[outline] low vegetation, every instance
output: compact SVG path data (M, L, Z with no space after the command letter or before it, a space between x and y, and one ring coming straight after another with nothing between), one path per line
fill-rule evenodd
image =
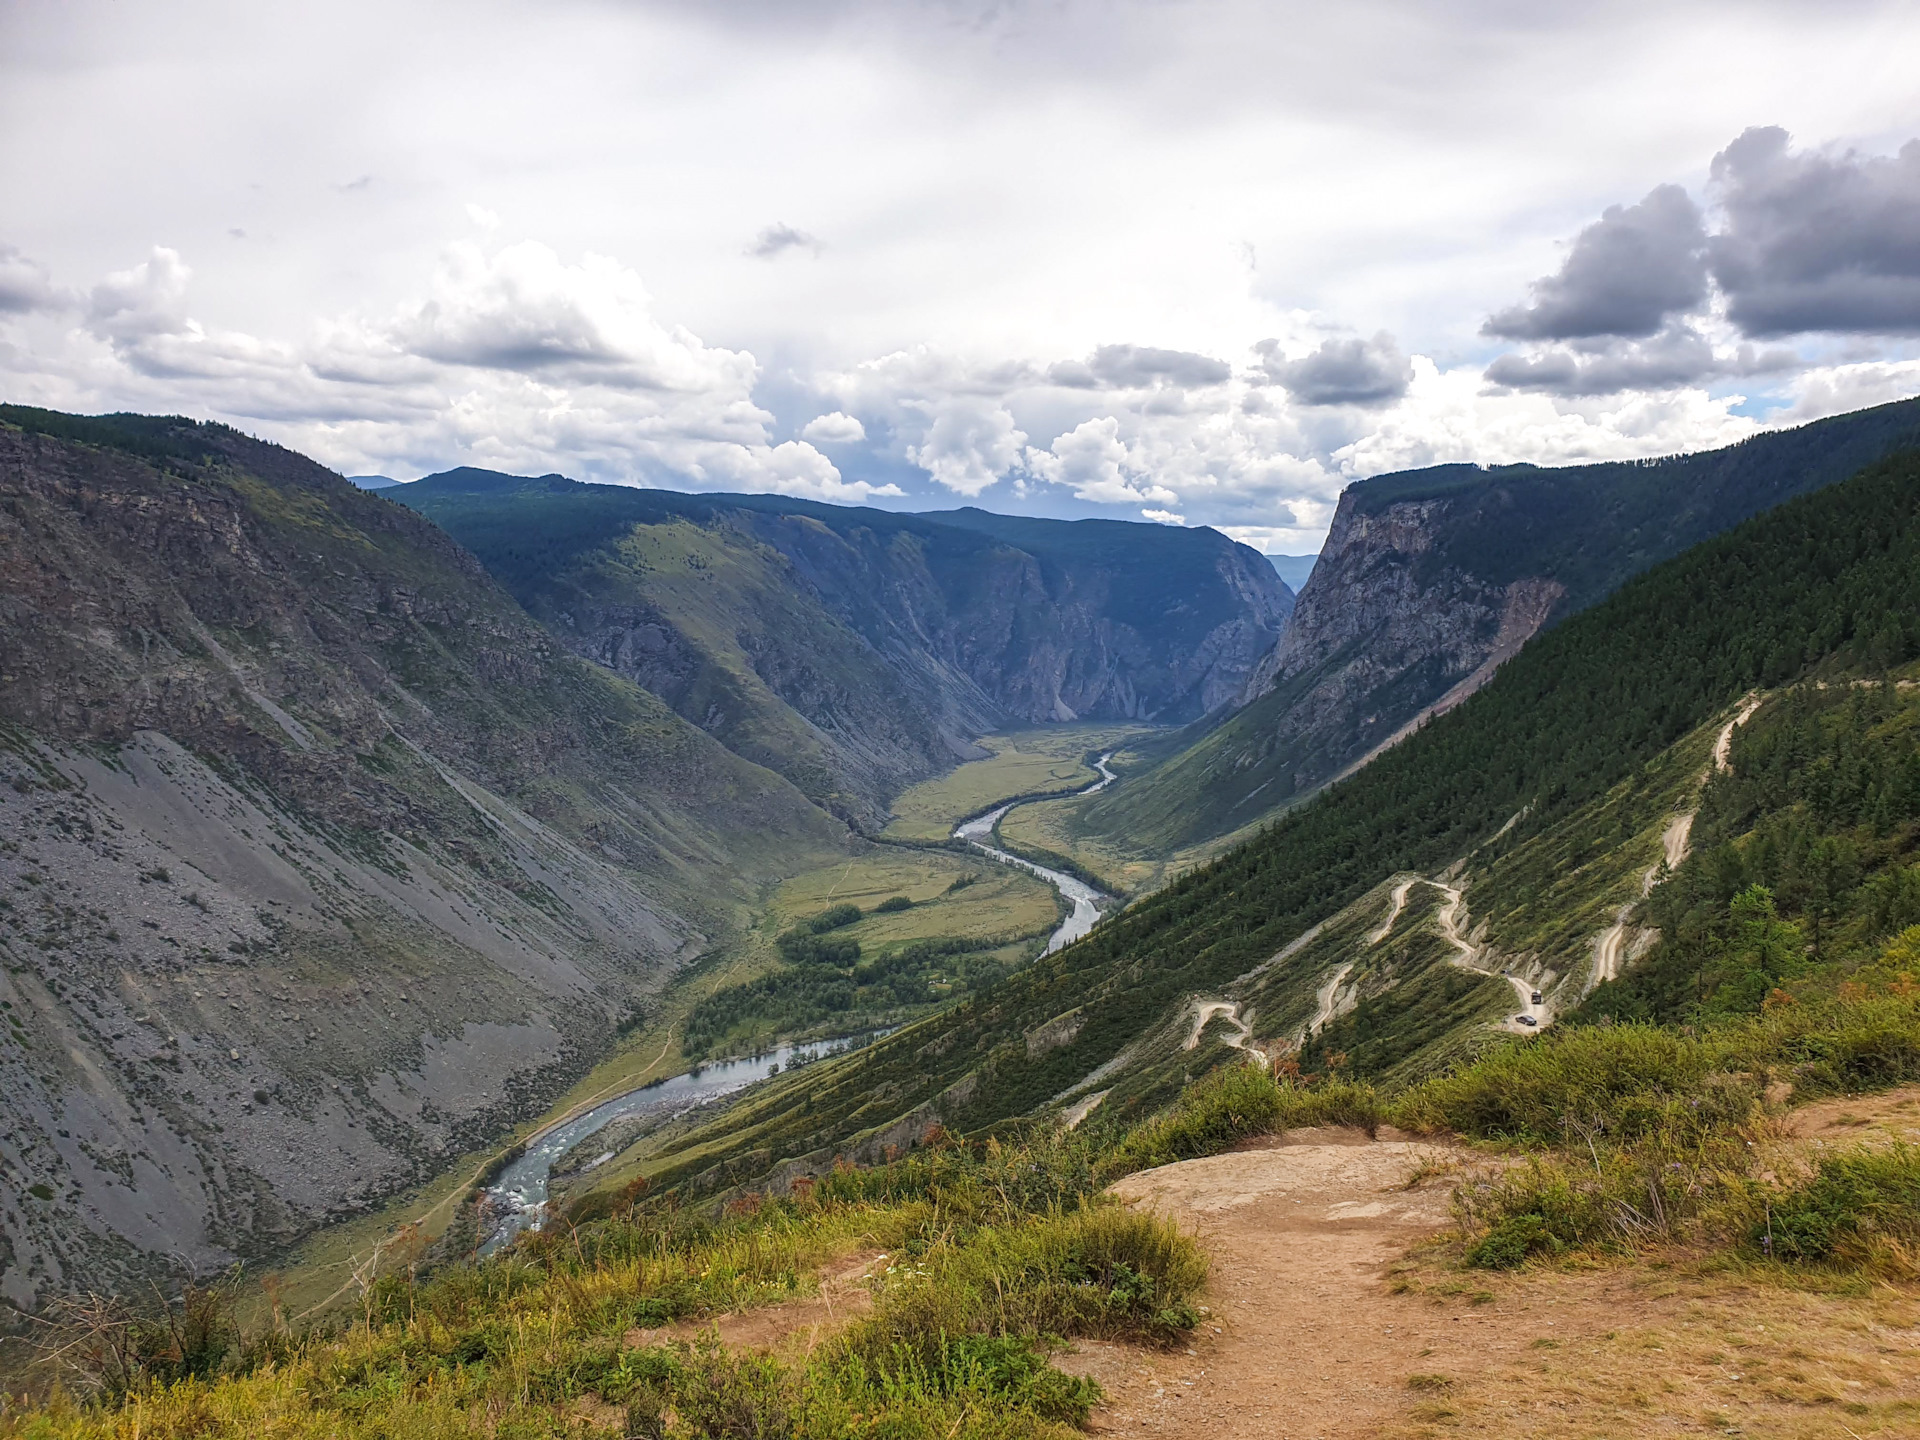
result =
M877 1167L844 1166L777 1199L747 1193L719 1210L682 1208L636 1184L611 1200L599 1195L489 1262L393 1272L365 1289L351 1318L310 1334L225 1335L217 1315L196 1312L193 1346L158 1322L78 1316L61 1338L68 1385L46 1408L4 1421L5 1437L330 1436L1054 1435L1086 1417L1098 1388L1051 1368L1047 1355L1074 1335L1177 1344L1201 1319L1207 1264L1194 1239L1167 1221L1107 1202L1101 1187L1135 1169L1218 1152L1248 1137L1308 1125L1392 1126L1482 1142L1489 1162L1455 1191L1466 1267L1509 1268L1554 1257L1680 1245L1760 1272L1915 1276L1920 1242L1920 1151L1902 1144L1834 1149L1798 1172L1759 1170L1783 1100L1862 1092L1920 1079L1920 928L1836 984L1830 971L1755 1013L1683 1029L1635 1023L1585 1025L1506 1045L1452 1073L1397 1091L1242 1062L1195 1081L1168 1111L1133 1127L1031 1128L1008 1138L961 1141L932 1128L908 1154ZM806 1352L735 1353L704 1326L714 1315L805 1297L824 1265L872 1254L873 1309Z
M957 1144L935 1134L911 1157L870 1171L845 1166L786 1199L734 1203L721 1215L647 1204L636 1189L614 1213L530 1235L497 1260L424 1274L410 1267L369 1286L348 1323L298 1338L280 1330L191 1352L209 1362L184 1365L164 1323L69 1328L59 1346L67 1386L44 1410L0 1420L7 1437L720 1435L762 1437L877 1435L1048 1436L1085 1417L1098 1387L1050 1368L1046 1355L1076 1334L1167 1344L1196 1325L1207 1263L1193 1240L1169 1223L1100 1200L1093 1148L1070 1135L1041 1134L1019 1144ZM873 1310L807 1354L751 1355L730 1351L701 1326L711 1316L806 1295L823 1263L876 1250Z

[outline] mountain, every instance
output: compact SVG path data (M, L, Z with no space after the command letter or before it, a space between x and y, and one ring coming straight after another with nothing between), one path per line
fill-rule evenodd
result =
M1293 598L1257 553L1213 531L1096 520L1069 522L998 516L974 509L913 516L761 495L697 495L462 469L428 477L395 494L463 543L568 649L642 685L737 753L780 772L823 807L863 829L878 830L899 790L975 754L971 738L992 729L1083 719L1193 720L1238 695L1278 635Z
M1237 830L1317 789L1432 714L1458 704L1539 631L1597 602L1634 574L1775 504L1833 483L1920 437L1920 401L1907 401L1754 437L1726 449L1659 460L1561 468L1444 466L1362 480L1343 493L1325 546L1276 647L1262 661L1231 716L1216 715L1149 750L1158 767L1088 804L1074 822L1085 830L1162 854Z
M1311 555L1268 554L1267 558L1284 584L1296 594L1305 584L1310 576L1319 557L1318 553Z
M371 491L387 489L406 483L383 475L360 475L346 477L350 483L361 489Z
M1820 955L1839 960L1920 917L1920 706L1911 677L1920 654L1920 453L1906 451L1845 482L1790 501L1656 567L1532 641L1477 694L1243 844L975 998L890 1036L836 1066L767 1083L723 1115L606 1167L610 1184L638 1170L697 1193L746 1184L779 1189L788 1177L913 1143L931 1124L976 1133L1078 1094L1120 1120L1146 1113L1242 1043L1262 1042L1305 1065L1401 1079L1436 1071L1496 1039L1512 1014L1685 1014L1688 1002L1756 1008L1778 977ZM1688 859L1695 813L1706 850ZM1664 942L1648 926L1663 915L1675 933Z
M0 406L0 1086L0 1149L9 1182L0 1213L0 1296L21 1309L62 1288L143 1292L147 1280L272 1252L303 1232L425 1178L551 1100L645 1010L679 965L728 935L771 882L846 853L847 833L782 777L738 757L641 687L567 653L469 555L421 516L285 450L186 419L68 416Z

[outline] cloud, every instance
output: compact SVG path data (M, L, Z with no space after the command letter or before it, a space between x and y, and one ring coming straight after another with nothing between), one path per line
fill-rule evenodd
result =
M1579 234L1559 272L1534 282L1531 302L1495 313L1482 326L1485 335L1516 340L1561 340L1602 336L1645 338L1660 332L1671 316L1695 311L1707 298L1706 238L1699 208L1683 188L1668 183L1657 187L1632 207L1613 206Z
M184 410L241 422L353 473L436 469L463 462L510 470L564 470L581 478L690 488L769 491L843 503L902 496L899 486L848 479L806 439L770 443L774 417L752 399L759 367L751 354L706 346L686 329L661 323L637 274L602 256L565 264L549 247L528 242L489 253L471 245L454 245L418 295L382 315L328 316L299 343L207 328L191 315L192 270L177 251L157 246L141 263L106 276L85 295L85 329L51 336L33 352L0 343L0 371L32 375L35 398L57 403L79 393L130 409ZM28 299L52 286L37 267L20 266L35 288Z
M803 439L819 444L849 444L866 440L866 429L858 418L837 410L817 417L805 424L800 433Z
M1799 424L1837 414L1907 399L1920 393L1920 361L1862 362L1814 369L1795 377L1790 388L1792 402L1785 411L1771 418L1777 424Z
M524 241L490 253L467 241L450 246L432 279L430 297L407 308L387 329L397 346L411 354L439 363L553 376L637 389L689 393L750 384L758 366L750 354L707 347L682 327L664 327L652 314L652 301L638 275L609 257L588 254L571 266L543 243Z
M1158 385L1181 387L1208 387L1226 382L1232 374L1231 366L1225 362L1193 352L1123 344L1112 344L1098 347L1084 368L1096 381L1120 388L1137 388Z
M969 497L976 497L1019 463L1027 437L1004 406L975 397L961 396L921 407L929 420L923 439L907 448L906 457L946 488Z
M134 346L151 337L182 333L189 327L184 302L192 273L175 250L156 245L146 260L124 271L113 272L93 287L88 299L87 320L90 331L119 348Z
M1147 478L1147 468L1120 438L1118 420L1110 415L1086 421L1056 438L1047 450L1029 449L1024 460L1029 473L1055 484L1070 487L1076 498L1103 503L1136 504L1145 501L1175 503L1181 498L1176 492Z
M1721 373L1721 364L1708 341L1693 329L1680 324L1646 341L1620 342L1582 354L1569 349L1555 349L1528 355L1510 354L1497 358L1485 371L1488 382L1511 389L1577 396L1607 395L1630 389L1660 389L1693 384Z
M1264 356L1263 367L1268 375L1304 405L1317 406L1353 404L1367 406L1392 402L1404 396L1412 380L1412 366L1391 335L1383 331L1369 341L1358 338L1329 338L1311 353L1292 361L1278 354L1278 341L1262 341L1254 350Z
M1920 141L1909 140L1893 158L1792 151L1786 130L1766 127L1748 129L1714 159L1710 176L1726 225L1709 243L1712 272L1726 298L1728 319L1749 338L1769 338L1808 332L1920 335Z
M1807 362L1783 347L1757 351L1751 342L1801 334L1920 335L1920 141L1909 141L1893 158L1793 150L1789 133L1778 127L1750 127L1713 159L1708 180L1717 228L1708 234L1699 205L1676 185L1659 186L1635 207L1613 207L1578 236L1561 271L1534 284L1532 302L1495 313L1482 328L1488 336L1564 344L1498 357L1484 374L1497 387L1577 398L1696 385L1732 378L1782 374L1808 368Z
M1171 511L1160 509L1143 508L1139 513L1148 520L1160 524L1172 526L1185 526L1187 522L1184 516Z
M823 247L820 241L811 234L783 223L775 223L762 229L746 253L753 258L771 259L791 249L810 249L817 255Z
M11 245L0 244L0 311L21 314L69 308L74 297L55 286L47 269Z

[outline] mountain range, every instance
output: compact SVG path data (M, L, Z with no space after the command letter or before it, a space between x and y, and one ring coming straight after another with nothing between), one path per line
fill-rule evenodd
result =
M1119 783L1072 803L1072 828L1157 855L1211 843L1221 852L1062 949L849 1057L761 1084L725 1112L642 1137L582 1183L598 1192L639 1178L687 1197L764 1190L945 1128L982 1134L1072 1105L1108 1125L1151 1113L1194 1075L1254 1046L1314 1073L1340 1069L1395 1081L1442 1071L1535 1021L1681 1016L1689 1005L1745 1003L1768 970L1735 945L1735 880L1777 895L1777 921L1863 944L1902 920L1914 795L1879 779L1815 802L1760 768L1767 743L1802 755L1846 739L1847 775L1906 775L1904 674L1920 651L1918 402L1905 402L1670 461L1561 468L1444 466L1351 485L1296 601L1274 561L1207 529L1005 517L970 508L914 516L762 495L697 495L462 469L377 489L215 424L0 407L0 1068L12 1098L1 1131L0 1296L24 1311L73 1288L132 1289L177 1269L280 1256L300 1236L414 1186L536 1113L659 1006L676 977L760 925L776 886L870 853L901 792L979 756L990 733L1096 720L1158 727L1118 757ZM858 965L839 939L778 964ZM1833 862L1840 824L1862 806L1871 833ZM1825 715L1857 690L1888 711Z

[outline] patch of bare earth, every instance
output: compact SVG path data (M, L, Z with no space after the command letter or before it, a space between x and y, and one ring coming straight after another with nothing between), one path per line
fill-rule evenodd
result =
M822 1339L872 1310L874 1296L868 1280L888 1257L871 1251L850 1256L821 1272L818 1290L813 1296L651 1328L636 1328L627 1332L622 1341L627 1348L693 1340L713 1330L727 1347L758 1351L793 1350L809 1353Z
M1096 1432L1213 1440L1464 1435L1566 1438L1724 1434L1791 1437L1920 1436L1920 1296L1883 1285L1854 1294L1816 1293L1641 1262L1582 1271L1462 1272L1423 1244L1449 1229L1450 1165L1473 1164L1472 1153L1384 1132L1297 1131L1248 1149L1132 1175L1113 1187L1126 1201L1167 1211L1194 1226L1213 1259L1212 1316L1185 1353L1083 1341L1057 1365L1098 1379L1109 1395L1091 1422Z

